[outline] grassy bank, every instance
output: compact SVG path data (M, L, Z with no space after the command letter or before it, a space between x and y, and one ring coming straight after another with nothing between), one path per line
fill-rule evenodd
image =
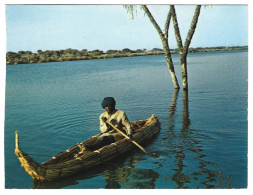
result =
M48 50L44 51L38 50L36 54L30 51L8 52L6 54L6 64L9 65L25 64L36 63L57 62L68 61L82 60L99 59L113 58L126 57L138 56L155 55L159 55L164 54L162 49L155 48L149 51L144 49L132 50L127 48L122 50L109 50L105 52L101 50L97 50L89 51L85 49L80 51L75 49L57 50ZM190 48L188 53L207 52L221 51L244 50L248 50L248 46L242 46L238 47L219 47L197 48ZM178 49L172 49L171 54L178 53Z

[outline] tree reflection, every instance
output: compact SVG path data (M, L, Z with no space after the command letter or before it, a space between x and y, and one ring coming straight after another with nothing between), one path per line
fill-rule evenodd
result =
M175 125L175 121L174 123L176 110L177 101L178 97L179 89L175 89L173 95L171 104L169 110L169 131L172 131Z
M175 90L172 99L171 105L169 108L169 123L168 127L170 136L172 136L174 140L170 140L174 143L172 148L171 153L175 155L175 159L174 162L177 167L172 169L175 173L171 176L171 180L175 182L178 188L188 188L193 185L192 183L197 186L195 188L213 188L217 185L217 186L221 187L224 180L222 176L220 171L209 170L209 167L215 164L204 159L205 155L202 147L200 141L197 140L198 136L196 130L190 129L190 125L191 123L189 115L189 111L188 90L183 90L183 97L182 120L182 124L181 131L177 133L174 129L175 125L174 123L175 119L176 107L178 96L178 90ZM229 176L228 178L228 183L231 183ZM198 167L193 167L198 163ZM225 187L229 188L229 184ZM218 178L221 180L218 182ZM191 183L192 185L188 185Z
M133 189L146 189L150 188L151 189L155 188L155 181L159 178L159 174L152 169L144 169L136 168L136 167L141 159L138 159L138 156L133 157L129 157L126 162L127 163L123 167L119 167L115 169L105 170L103 178L107 184L106 184L105 188L110 189L122 188Z
M181 131L182 133L188 130L189 130L190 126L189 110L188 97L188 90L183 90L183 105L182 120L182 127Z

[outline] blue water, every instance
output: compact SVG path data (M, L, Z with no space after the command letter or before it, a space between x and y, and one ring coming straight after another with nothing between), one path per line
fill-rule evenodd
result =
M248 125L247 121L248 51L235 51L233 52L196 53L188 55L188 67L189 87L188 94L182 90L174 91L169 72L163 55L82 61L61 62L7 66L6 71L5 144L5 188L74 188L81 189L116 188L154 188L159 189L182 188L247 188L247 151ZM159 134L149 145L145 146L147 151L159 153L159 158L153 158L143 153L137 149L108 163L59 182L54 182L46 185L36 184L25 172L14 154L14 131L19 129L20 139L20 146L26 153L53 155L99 132L99 124L98 117L104 111L99 104L105 96L113 96L117 102L117 108L125 111L131 121L146 119L155 113L161 121L161 130ZM173 60L178 79L181 86L181 80L179 60L178 55L173 55ZM42 162L48 159L47 157L32 156L36 161Z

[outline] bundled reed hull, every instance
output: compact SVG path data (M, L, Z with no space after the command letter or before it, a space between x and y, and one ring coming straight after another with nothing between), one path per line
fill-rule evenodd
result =
M18 133L16 130L16 144L15 153L26 172L29 175L35 180L42 181L51 181L70 176L81 170L87 169L108 161L126 152L131 150L137 147L125 138L118 141L109 145L103 147L98 150L94 151L86 151L80 155L80 148L76 145L72 146L65 151L59 153L50 159L42 163L39 163L33 160L29 155L25 153L19 148L18 139ZM160 123L158 119L154 114L148 119L139 121L131 122L131 126L134 132L133 138L137 143L141 144L149 140L154 136L160 131ZM82 142L82 144L95 143L98 138L101 134L97 134L97 135L89 139ZM77 158L78 152L79 154Z

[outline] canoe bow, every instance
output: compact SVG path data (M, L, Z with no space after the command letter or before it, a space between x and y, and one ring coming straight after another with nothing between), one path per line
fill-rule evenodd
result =
M27 154L22 151L19 146L18 133L20 132L16 131L15 132L15 154L18 158L21 164L21 167L23 167L27 174L31 176L33 180L45 181L44 180L46 179L42 176L43 174L43 169L45 172L46 168L44 166L39 163L38 163L35 161ZM40 170L41 173L37 173L40 172L37 170Z

